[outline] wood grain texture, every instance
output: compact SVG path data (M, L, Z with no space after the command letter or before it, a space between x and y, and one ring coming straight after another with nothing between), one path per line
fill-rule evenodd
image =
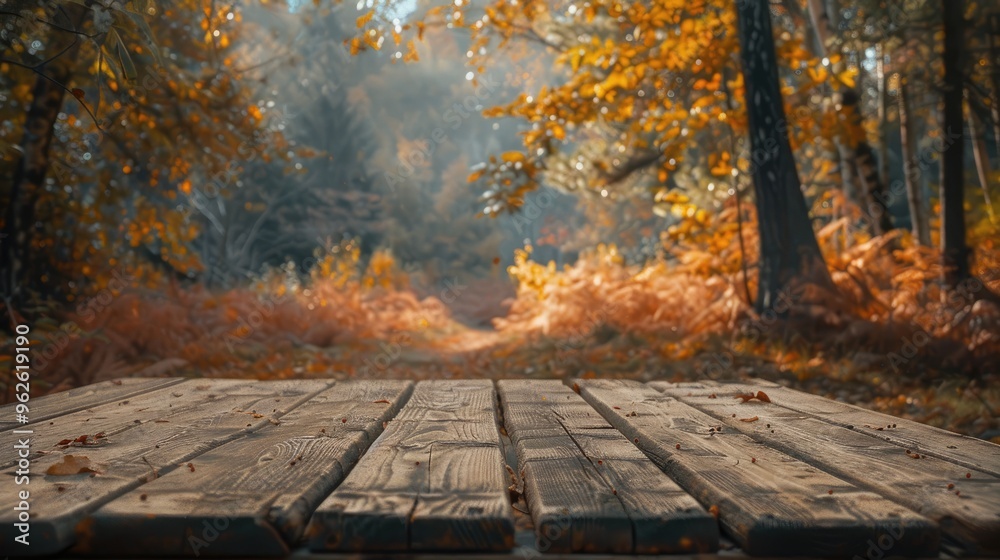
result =
M732 396L761 390L752 384L728 385L683 383L674 385L657 385L664 393L710 415L725 426L846 480L914 510L939 524L943 533L958 542L971 554L1000 554L1000 478L933 457L886 442L875 429L864 434L787 408L784 403L796 400L798 392L772 391L767 393L772 403L753 401L744 403ZM758 418L753 423L740 420Z
M242 381L234 384L205 380L205 389L189 396L197 405L163 419L145 421L132 418L130 411L121 411L120 422L138 424L116 437L109 437L100 445L82 449L56 450L34 459L31 465L31 546L25 549L32 555L52 554L64 550L77 540L76 530L81 532L81 540L86 541L87 523L81 523L88 514L115 498L177 468L187 468L186 463L191 462L197 468L196 456L243 435L280 421L280 417L330 385L325 381ZM0 487L0 540L11 543L14 537L15 484ZM59 476L47 474L48 469L63 462L68 455L86 457L98 472ZM1 475L5 478L15 474L15 468L9 468Z
M184 379L178 378L122 378L71 389L45 396L30 399L29 404L28 423L24 424L13 421L16 403L0 406L0 431L15 429L108 403L128 398L161 388L181 383Z
M517 451L519 472L524 479L525 493L536 532L537 547L551 553L582 552L594 553L649 554L714 551L718 545L718 526L716 520L580 397L558 380L534 381L498 381L505 427Z
M709 429L720 425L720 421L636 381L580 380L575 385L580 388L580 394L681 486L711 510L716 511L724 529L751 555L845 557L866 556L869 542L890 541L892 556L924 556L937 552L940 536L937 525L909 510L764 445L725 426L720 434Z
M903 448L960 465L968 469L974 469L1000 477L1000 446L980 439L959 434L917 422L876 412L816 395L801 392L768 383L764 388L771 399L784 407L860 433L871 435ZM654 382L649 384L660 391L672 385L665 382ZM743 388L752 386L750 384L736 385ZM703 382L708 388L714 382Z
M127 432L146 422L155 421L169 421L171 417L197 407L227 391L240 390L246 386L246 380L220 379L209 383L203 380L190 380L130 397L55 417L48 421L27 427L33 431L31 435L31 447L36 456L61 449L68 453L85 453L94 446L129 437ZM0 470L15 465L18 459L14 445L24 435L10 431L0 433ZM88 436L85 443L74 442L68 446L59 446L60 442L77 439L82 436ZM103 434L103 438L94 438L99 434Z
M307 532L310 548L315 551L503 551L513 547L513 517L507 493L508 482L497 425L495 392L491 382L478 380L461 381L423 381L418 383L411 398L346 479L317 509Z
M89 516L86 540L81 540L75 548L93 554L180 556L285 556L294 548L316 506L336 487L407 399L414 385L408 381L342 381L320 393L281 418L281 424L268 426L196 457L194 471L182 467L107 504Z

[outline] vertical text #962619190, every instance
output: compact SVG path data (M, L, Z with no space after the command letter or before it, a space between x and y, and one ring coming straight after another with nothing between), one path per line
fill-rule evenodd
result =
M18 459L17 468L15 472L14 483L17 487L17 504L15 508L17 522L14 524L17 532L14 540L23 545L29 545L30 523L30 491L26 488L30 483L30 447L33 430L27 429L17 429L12 432L17 436L14 446ZM15 362L13 375L17 381L15 388L16 403L14 409L16 423L27 424L29 411L28 402L30 398L30 341L29 337L30 329L27 325L17 325L16 330L17 336L15 340Z

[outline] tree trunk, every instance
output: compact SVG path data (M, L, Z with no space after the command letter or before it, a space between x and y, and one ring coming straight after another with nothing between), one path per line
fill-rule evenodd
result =
M946 286L954 287L970 276L969 259L964 218L964 143L961 139L963 128L963 73L961 68L964 30L964 0L942 0L944 26L944 47L943 54L944 78L942 135L947 147L942 154L940 191L941 209L941 239ZM953 137L959 140L948 143Z
M919 164L915 151L916 145L914 131L911 125L910 118L911 114L908 96L903 78L900 78L898 106L901 142L904 165L904 178L911 219L911 229L914 239L921 245L930 247L930 239L928 219L926 205L923 199L923 185L918 182Z
M760 234L760 267L756 308L758 312L773 310L783 314L788 307L776 309L783 292L798 280L810 280L830 287L832 283L813 231L787 134L787 122L781 97L768 0L746 0L738 4L739 34L753 168L753 175Z
M877 46L878 57L876 74L878 82L878 90L879 154L879 176L883 185L891 185L889 164L888 129L888 115L889 105L888 82L889 75L886 71L884 47L880 42Z
M860 111L860 95L855 88L841 87L840 117L844 121L847 139L847 156L844 163L854 168L860 185L868 199L867 205L859 201L873 220L870 220L874 234L884 234L893 228L887 203L890 199L888 191L880 178L874 151L864 135L863 117ZM809 8L812 21L823 48L819 55L826 57L832 42L832 24L824 0L808 0Z
M35 209L42 192L50 165L49 153L54 135L54 126L65 97L64 86L68 88L79 53L79 39L75 38L78 42L59 57L38 69L32 91L32 98L24 123L24 130L20 145L22 149L20 158L16 161L13 181L7 198L3 229L0 239L0 292L7 297L17 300L26 281L25 272L29 270L32 238L35 231ZM78 31L91 13L81 5L70 3L66 7L67 16Z
M979 116L969 104L967 111L968 123L972 145L973 153L980 185L983 193L985 205L990 222L995 225L997 222L990 191L991 168L985 140L985 131ZM966 90L966 96L970 93Z
M1000 32L1000 16L995 15L991 17L991 23L989 37L989 51L991 63L992 90L990 96L991 101L990 105L994 131L995 147L1000 162L1000 49L997 45L996 37Z

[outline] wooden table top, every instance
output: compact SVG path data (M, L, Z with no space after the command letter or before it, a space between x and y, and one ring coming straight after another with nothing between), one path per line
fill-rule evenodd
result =
M76 555L146 557L345 557L359 553L413 557L619 557L624 554L787 557L1000 556L1000 446L761 381L732 384L640 382L619 380L457 380L259 381L228 379L130 379L105 382L32 400L23 419L11 404L0 408L0 455L5 475L0 486L0 556Z

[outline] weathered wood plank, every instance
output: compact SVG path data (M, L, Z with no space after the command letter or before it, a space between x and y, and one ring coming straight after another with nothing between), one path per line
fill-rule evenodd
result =
M675 385L660 385L664 393L710 415L722 424L769 446L908 507L939 523L943 532L974 554L1000 554L1000 478L893 445L873 434L860 433L789 409L783 403L793 401L798 393L776 392L776 402L743 401L733 396L761 390L753 385L735 385L722 387L697 383L684 383Z
M959 434L917 422L869 410L816 395L801 392L768 383L755 390L763 388L772 401L779 403L784 407L860 433L875 436L900 447L925 455L945 460L970 469L975 469L1000 477L1000 446L980 439ZM654 382L649 384L660 391L671 385L665 382ZM700 382L707 386L728 387L729 383L720 385L710 382ZM736 386L746 388L757 386L755 382Z
M408 381L343 381L322 392L281 418L281 424L273 425L216 448L196 458L197 470L181 468L110 502L89 516L86 537L73 550L96 554L128 554L170 556L285 556L291 551L316 507L339 483L406 400L414 385Z
M21 423L14 421L16 403L0 406L0 431L9 430L52 419L64 415L128 398L158 389L181 383L183 378L122 378L71 389L53 394L31 399L28 403L29 411L27 415L29 422Z
M717 521L581 398L558 380L534 381L498 381L505 427L516 449L528 504L535 527L537 540L550 552L601 552L656 554L715 550L719 544Z
M45 454L61 448L70 453L77 451L84 453L95 445L103 445L107 439L127 438L126 432L148 421L168 421L171 416L201 405L225 391L238 390L246 385L246 380L220 379L208 383L203 380L191 380L65 415L55 417L44 423L25 427L31 432L31 449L36 454ZM24 438L23 429L0 433L0 470L17 464L18 458L14 444ZM86 435L85 442L73 442L66 446L59 446L60 442L77 439Z
M848 557L865 554L870 542L891 541L892 556L925 556L938 550L940 535L936 524L873 493L867 492L790 456L767 447L732 429L710 430L721 423L710 416L636 381L577 381L582 396L686 490L717 514L723 526L750 555Z
M88 514L116 497L176 468L197 468L196 456L245 434L279 421L279 417L331 384L325 381L246 381L236 384L226 384L217 392L210 388L205 391L198 405L168 418L142 422L117 437L108 437L99 445L83 449L58 450L37 458L31 463L30 504L30 547L25 547L23 555L53 554L64 550L77 540L76 531L83 533L82 540L86 540L87 523L79 524ZM19 502L15 493L20 487L10 484L0 489L0 540L9 543L17 535L15 507ZM98 472L67 475L48 474L66 463L70 455L85 459ZM133 422L132 411L122 410L121 423ZM5 470L0 477L15 475L16 467ZM216 382L205 380L211 387Z
M497 425L494 387L490 381L423 381L418 383L411 398L344 481L318 508L307 531L311 550L383 552L412 550L489 551L509 550L513 545L513 518L507 493L508 483Z

